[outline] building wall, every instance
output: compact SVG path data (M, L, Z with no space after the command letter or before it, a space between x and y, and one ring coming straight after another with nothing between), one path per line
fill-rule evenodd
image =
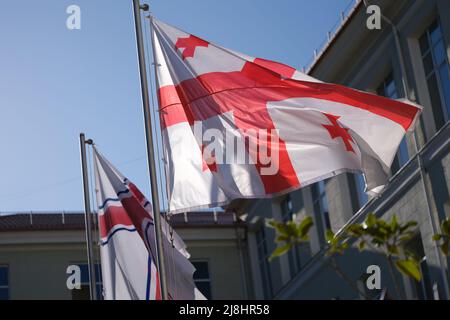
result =
M0 264L8 265L9 269L9 277L10 299L71 299L71 292L67 289L66 284L67 277L66 270L68 265L86 261L86 251L83 245L83 233L70 231L64 232L57 232L24 232L0 233Z
M9 269L9 291L10 299L72 299L72 293L66 286L67 277L66 270L68 265L87 262L83 231L28 231L26 232L0 232L0 265L7 265ZM242 256L239 254L236 236L236 230L232 228L187 229L183 228L178 232L186 241L192 261L207 261L209 266L212 299L246 299L248 290L241 279L245 279L243 269L247 265L245 246L245 231L240 228L239 233L242 240L241 246L243 247Z

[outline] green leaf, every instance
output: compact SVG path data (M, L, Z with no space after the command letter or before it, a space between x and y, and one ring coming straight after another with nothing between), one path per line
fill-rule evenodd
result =
M266 219L265 222L266 222L266 226L274 228L276 228L277 224L277 223L278 222L273 219Z
M434 241L438 241L442 239L443 235L439 234L435 234L434 236L433 234L432 240Z
M397 221L397 216L395 215L393 215L391 219L390 226L390 228L392 232L396 232L399 228L398 219Z
M405 275L414 279L417 281L420 281L422 277L421 276L420 267L419 269L419 264L417 261L410 259L406 260L396 260L395 264L398 270Z
M331 229L327 229L325 235L326 241L331 244L333 243L334 239L334 234L332 230Z
M276 230L277 234L286 236L287 237L288 237L292 234L289 232L289 227L284 223L283 222L279 222L273 219L268 219L267 218L266 223L267 226Z
M369 228L373 226L377 223L377 219L374 213L369 213L365 221L366 224Z
M394 245L388 245L387 248L389 253L394 255L398 255L399 253L398 247Z
M402 233L410 228L415 227L419 224L415 221L410 221L406 223L400 227L400 232Z
M444 220L441 225L441 229L443 233L447 236L450 236L450 218L449 218L445 220Z
M275 238L275 242L278 243L283 242L287 242L289 239L289 237L285 235L279 235Z
M447 241L445 242L441 245L440 244L441 251L442 251L444 255L448 256L449 254L449 242Z
M347 228L347 232L352 235L352 236L357 238L363 235L364 233L364 229L361 225L357 224L352 224Z
M278 247L274 250L269 258L269 261L272 261L273 259L282 255L289 251L292 247L292 243L288 243L286 244Z
M300 237L301 238L305 237L309 232L310 228L314 225L312 217L309 217L309 216L304 219L303 220L297 227L298 232Z
M415 234L412 232L407 232L403 234L399 239L400 242L405 242L413 238Z
M361 251L363 251L365 247L366 243L367 242L363 240L359 242L358 245L358 249Z

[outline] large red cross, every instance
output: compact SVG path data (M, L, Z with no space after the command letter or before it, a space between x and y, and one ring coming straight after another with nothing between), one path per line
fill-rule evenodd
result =
M161 87L159 93L162 109L162 126L167 127L182 122L188 121L191 125L196 121L202 121L231 111L237 128L245 132L247 129L264 130L269 134L274 132L275 127L267 108L267 102L283 100L292 97L298 96L298 91L289 93L289 86L283 85L283 81L278 73L269 72L264 68L254 63L247 62L241 71L226 73L209 73L201 75L194 79L186 80L176 86ZM257 137L256 145L267 147L267 156L278 154L278 159L273 156L271 160L279 162L268 165L261 163L257 150L246 150L255 162L256 169L259 173L262 182L267 193L274 193L300 186L300 182L290 160L284 141L277 137L277 143L272 145L270 135L263 139ZM262 169L271 165L279 168L277 175L264 175ZM217 170L217 165L207 165L211 171ZM249 88L243 90L237 89L242 86ZM284 75L288 76L287 70L283 70ZM277 84L280 88L276 89Z
M184 49L182 53L182 56L183 60L189 57L194 57L196 47L208 47L209 43L208 42L197 37L192 35L188 36L190 37L184 38L178 38L177 43L176 41L175 47L178 49Z
M337 120L341 117L330 114L324 113L324 115L328 118L331 123L331 125L327 125L323 124L322 126L326 128L328 131L332 139L341 138L343 141L347 151L354 153L356 153L355 152L350 142L354 142L353 138L352 137L349 133L349 129L347 128L341 127L337 121Z

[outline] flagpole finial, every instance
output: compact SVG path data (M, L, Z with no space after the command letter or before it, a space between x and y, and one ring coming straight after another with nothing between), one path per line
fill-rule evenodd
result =
M144 11L149 11L149 5L147 4L143 4L139 6L140 9Z

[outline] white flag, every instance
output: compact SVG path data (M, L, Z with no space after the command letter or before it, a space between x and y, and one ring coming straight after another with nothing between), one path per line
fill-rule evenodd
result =
M407 131L412 129L421 110L418 106L393 100L334 84L323 83L284 64L245 55L222 47L157 20L153 19L153 36L158 79L161 122L170 197L170 211L175 213L225 204L236 198L266 198L283 194L344 172L361 172L365 175L368 191L376 192L387 183L391 165L401 141ZM231 154L241 145L245 158ZM237 162L235 158L251 160Z
M94 164L98 210L98 218L101 249L101 261L104 298L108 300L124 299L155 300L161 299L157 262L155 236L151 205L137 188L128 180L94 148ZM188 255L185 244L175 232L171 236L167 224L163 218L162 226L164 233L163 242L169 298L179 300L205 299L197 289L193 281L193 274L195 269L188 259Z

